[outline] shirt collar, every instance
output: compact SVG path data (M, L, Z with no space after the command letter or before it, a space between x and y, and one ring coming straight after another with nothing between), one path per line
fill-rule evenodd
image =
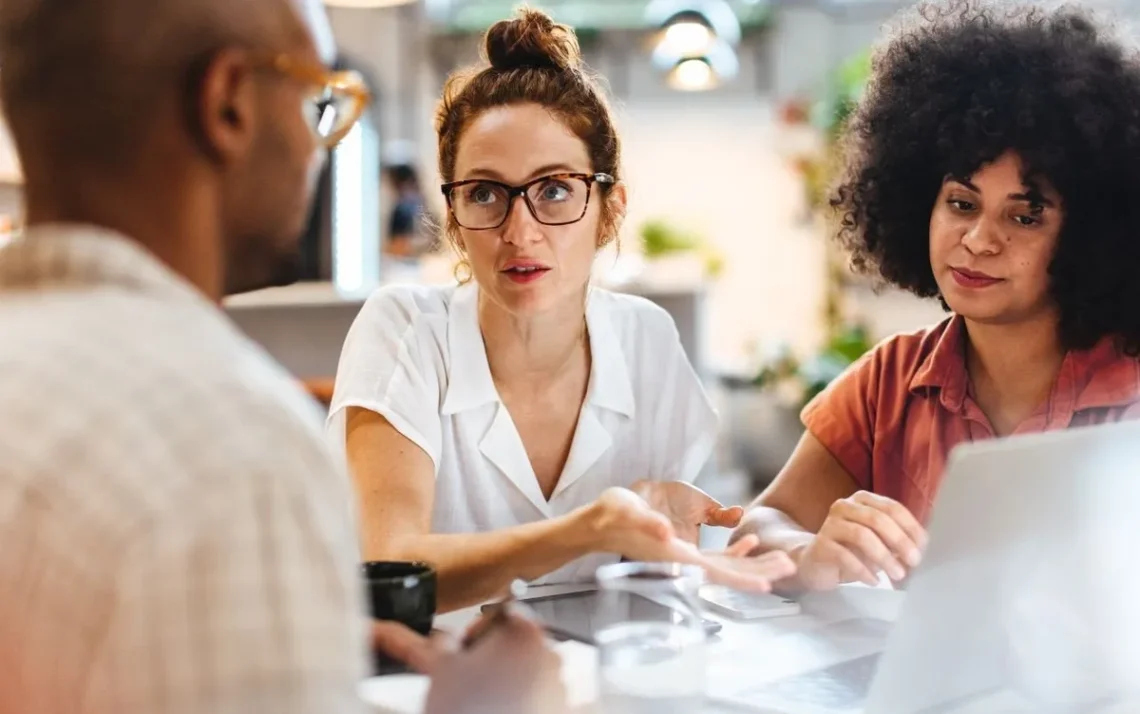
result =
M636 410L630 371L631 367L625 355L604 299L600 299L591 287L587 305L587 320L591 349L591 375L586 398L587 403L618 413L630 418L634 417ZM656 359L660 355L647 355L647 359Z
M452 414L500 401L491 375L485 347L478 321L478 288L473 282L456 288L449 315L447 332L449 363L449 380L442 408L443 414ZM587 305L586 318L591 350L591 373L585 403L632 417L635 412L635 403L628 365L609 313L602 301L595 299L592 290Z
M1111 336L1104 338L1089 350L1071 351L1066 354L1058 377L1054 396L1065 400L1073 412L1089 409L1124 406L1140 400L1140 361L1121 352L1117 340ZM965 362L965 324L961 316L955 315L929 333L924 339L931 342L922 349L926 354L909 385L911 393L938 388L940 401L948 409L955 412L961 409L968 390L968 375Z
M956 315L940 324L923 338L924 343L920 348L926 355L911 380L909 389L913 394L932 389L938 389L941 402L948 409L955 412L961 409L968 390L968 375L965 364L964 321L960 316Z
M1071 352L1067 355L1058 380L1058 389L1068 389L1073 405L1073 411L1080 411L1088 409L1126 406L1140 400L1140 361L1123 353L1118 340L1112 337L1105 337L1089 350Z
M478 291L475 282L470 282L455 289L448 318L447 333L449 365L447 389L441 410L443 414L453 414L500 401L491 376L484 343L478 321Z
M44 224L28 228L19 236L0 246L0 291L73 288L111 287L168 298L206 302L205 296L163 264L138 243L114 231L96 226L73 224Z

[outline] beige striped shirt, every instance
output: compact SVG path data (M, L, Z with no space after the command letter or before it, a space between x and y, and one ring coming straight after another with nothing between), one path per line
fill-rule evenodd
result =
M347 480L325 451L316 407L271 360L235 330L217 307L127 238L89 227L55 226L36 229L0 249L0 714L266 714L355 712L361 708L355 692L366 662L361 597Z

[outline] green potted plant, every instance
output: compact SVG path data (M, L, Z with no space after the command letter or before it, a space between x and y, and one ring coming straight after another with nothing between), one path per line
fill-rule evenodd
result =
M861 324L848 324L831 333L821 349L804 361L785 360L774 369L769 365L763 366L756 377L756 385L761 388L776 387L783 380L791 380L795 397L794 405L798 412L872 347L867 331Z
M762 489L787 461L804 431L799 416L801 409L873 346L867 329L847 308L844 290L851 277L845 259L829 240L824 252L825 290L821 315L824 335L819 349L804 359L787 349L779 349L760 362L750 379L726 380L728 405L725 421L736 462L749 471L755 489ZM826 96L817 102L791 101L780 112L785 124L809 127L819 135L814 148L793 157L793 162L802 180L808 217L827 234L829 222L826 213L828 194L837 167L839 135L864 90L870 71L870 52L863 52L847 60L834 74Z
M723 258L707 241L697 234L663 218L655 218L642 223L639 234L643 256L654 272L700 278L715 278L723 270Z

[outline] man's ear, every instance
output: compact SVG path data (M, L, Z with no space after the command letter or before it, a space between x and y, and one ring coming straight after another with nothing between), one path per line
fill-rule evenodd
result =
M213 56L203 69L193 101L192 112L200 142L211 159L223 163L230 163L248 151L253 142L257 108L255 75L256 69L245 51L232 49L222 51Z

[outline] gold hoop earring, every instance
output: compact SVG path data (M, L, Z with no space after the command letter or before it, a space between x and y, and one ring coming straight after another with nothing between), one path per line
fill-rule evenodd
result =
M453 270L453 275L458 284L463 285L471 281L473 277L473 271L470 263L466 258L462 258L455 266Z

